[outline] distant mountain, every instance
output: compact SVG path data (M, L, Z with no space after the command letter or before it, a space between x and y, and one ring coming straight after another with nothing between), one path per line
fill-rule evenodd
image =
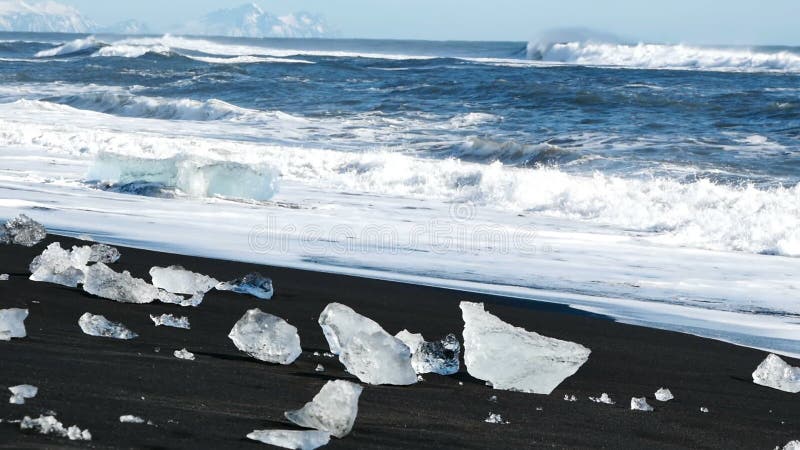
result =
M322 16L304 12L279 16L268 13L255 3L250 3L234 8L215 11L196 21L191 22L176 32L183 34L208 35L239 37L279 37L310 38L331 37L336 35Z
M128 35L149 34L153 32L147 24L137 20L128 20L120 22L113 25L104 27L100 27L97 31L101 33Z
M79 11L73 7L50 1L0 0L0 31L50 32L85 33L94 31L97 27L95 23L81 15Z

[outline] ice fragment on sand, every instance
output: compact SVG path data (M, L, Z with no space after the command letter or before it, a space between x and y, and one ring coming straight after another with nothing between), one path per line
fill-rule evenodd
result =
M287 419L300 426L324 431L339 438L346 436L352 430L358 411L358 400L363 388L356 384L342 380L328 381L310 403L305 404L301 409L284 413Z
M198 306L202 301L204 294L214 288L220 282L214 278L187 270L180 266L171 266L169 267L152 267L149 272L152 278L153 285L166 291L175 294L180 294L191 295L192 297L185 306Z
M171 314L163 314L159 316L154 315L150 315L151 320L153 321L156 327L161 326L174 327L172 328L190 329L190 325L188 317L176 317Z
M278 447L299 450L313 450L329 443L330 437L328 433L320 431L298 431L276 430L255 430L246 436L250 439Z
M12 395L9 400L9 403L14 404L24 404L26 399L30 399L35 397L38 393L38 389L36 386L28 385L19 385L8 388Z
M417 374L435 373L442 375L451 375L457 373L460 367L459 359L460 351L460 344L455 335L451 334L439 341L426 342L421 334L415 334L411 333L407 330L402 330L395 337L403 342L410 349L412 356L412 366Z
M261 299L268 300L272 298L274 293L273 285L271 279L265 277L259 273L252 273L241 278L227 282L222 282L216 285L217 290L234 292L251 295Z
M74 247L69 251L62 248L58 242L53 242L44 251L31 262L29 269L32 274L29 278L33 281L54 283L70 287L75 287L79 284L84 282L91 251L90 246Z
M47 234L44 226L23 214L6 222L0 230L0 243L22 245L27 247L31 247L37 244L46 238Z
M138 335L130 330L121 323L111 322L101 315L94 315L87 312L79 318L79 326L85 334L93 336L126 340L135 339Z
M325 370L324 366L322 364L318 364L316 368L315 369L316 372L324 372Z
M176 358L181 359L194 361L195 359L195 355L184 348L184 349L180 350L176 350L173 354Z
M465 324L464 333L464 358L469 374L478 379L490 381L495 389L500 389L542 394L549 394L564 380L575 373L588 360L591 350L579 344L547 337L506 323L495 316L485 311L482 303L461 302L461 307Z
M647 403L646 398L635 398L635 397L631 399L631 410L645 411L648 412L653 411L653 408Z
M25 416L20 424L20 429L24 431L35 431L45 435L54 435L67 438L74 441L91 441L92 437L89 430L82 430L76 426L65 428L62 423L52 416L41 416L37 419L32 419L31 417Z
M237 348L255 358L262 361L287 365L295 361L302 352L299 336L296 328L280 318L263 312L258 309L253 309L246 312L244 316L237 322L229 334L229 338L233 341Z
M417 377L411 362L411 354L409 349L403 342L387 333L381 326L374 321L357 313L347 306L331 302L319 316L319 323L333 354L337 354L348 372L356 376L363 382L371 384L409 385L417 382Z
M0 341L8 341L14 338L22 338L26 337L26 329L24 323L29 313L27 309L10 308L12 309L0 309Z
M701 413L708 413L709 411L709 409L705 407L701 407L700 410Z
M577 402L577 397L574 395L565 395L564 398L565 401L570 402Z
M117 273L103 263L98 263L89 267L86 274L86 278L83 288L86 292L102 298L108 299L123 303L135 303L139 304L150 303L160 297L159 291L156 287L145 282L144 280L132 277L128 271Z
M0 274L0 281L8 281L10 279L10 275L8 274Z
M504 420L500 414L498 414L490 413L488 417L485 420L486 423L497 424L509 424L509 422L505 421Z
M107 264L111 264L117 262L121 256L120 252L116 248L103 244L95 244L90 247L91 251L89 259L89 262L101 262Z
M124 415L119 417L119 422L122 423L140 424L144 424L146 421L142 418L137 416L131 415Z
M787 392L794 393L800 392L800 367L793 367L776 355L770 354L757 368L752 375L754 383Z
M589 397L589 400L594 402L597 403L601 403L610 405L614 405L616 403L610 397L607 393L603 393L600 397Z
M796 440L788 443L784 446L782 450L800 450L800 440ZM777 448L776 446L776 450L779 450L778 446Z
M669 389L664 388L660 388L659 390L655 392L655 397L658 401L665 402L672 400L674 397Z

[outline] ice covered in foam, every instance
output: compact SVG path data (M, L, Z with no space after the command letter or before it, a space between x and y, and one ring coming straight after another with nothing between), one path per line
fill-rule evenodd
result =
M81 329L84 333L91 336L127 340L135 339L139 335L130 330L124 325L120 323L110 321L101 315L95 315L87 312L80 317L78 322Z
M33 281L53 283L75 288L78 284L84 283L85 277L88 270L87 264L91 258L92 252L91 247L87 246L79 247L74 247L69 251L62 248L58 242L54 242L45 249L42 254L34 258L29 267L32 274L29 278Z
M25 215L23 214L6 222L0 232L0 243L22 245L28 247L32 247L44 239L47 234L44 226Z
M330 303L319 316L319 322L332 353L339 356L339 360L346 368L348 372L356 376L363 382L376 385L386 384L395 385L408 385L417 383L417 376L411 362L411 352L403 342L389 334L376 322L357 313L347 306L337 303Z
M351 432L358 413L358 401L363 389L360 385L343 380L328 381L310 403L306 403L300 410L289 411L285 413L286 418L297 425L326 432L338 438L342 438Z
M265 313L258 309L253 309L246 312L244 316L238 321L229 333L229 337L238 349L261 361L286 365L293 363L302 352L299 335L296 328L277 316Z
M754 383L764 386L792 393L800 393L800 367L792 367L782 359L774 354L769 354L761 364L756 369L752 375Z
M421 334L417 334L411 333L407 330L402 330L395 337L405 343L412 353L412 365L417 374L435 373L442 375L451 375L457 373L460 367L459 357L460 355L460 343L455 335L450 334L441 340L428 342L424 338Z
M255 430L248 434L246 438L277 447L298 450L313 450L328 444L330 440L330 436L327 432L319 431L270 430Z
M9 309L0 309L0 341L9 341L13 338L23 338L27 336L24 322L30 312L27 309L11 308Z
M485 311L483 303L462 302L461 307L465 324L463 335L464 339L464 359L468 371L473 377L490 382L495 389L510 390L530 393L549 394L567 378L575 373L588 359L591 352L588 348L576 343L551 338L513 326Z

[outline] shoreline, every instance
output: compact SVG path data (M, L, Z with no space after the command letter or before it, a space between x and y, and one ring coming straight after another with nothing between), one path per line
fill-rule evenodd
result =
M256 270L273 279L277 293L270 302L222 291L211 291L198 309L161 304L131 305L97 299L78 289L28 281L27 265L49 242L60 241L65 248L79 243L73 239L53 235L35 247L0 246L0 273L10 273L11 280L0 283L1 306L29 308L28 337L0 344L0 388L27 383L40 387L39 395L20 407L0 400L0 420L16 419L54 409L65 426L76 424L93 432L93 448L191 447L258 448L264 446L244 438L252 429L295 429L283 417L283 412L307 403L329 379L357 380L345 372L337 360L312 354L329 351L316 319L327 303L338 301L375 320L392 335L405 328L433 340L453 332L461 339L463 324L458 304L462 300L485 302L487 310L511 324L552 337L579 343L593 350L588 362L549 396L493 390L467 374L465 368L452 377L424 375L425 381L409 387L365 385L353 433L342 440L333 439L327 448L523 448L539 446L562 448L773 448L799 438L800 418L796 395L755 385L749 375L768 353L691 335L624 324L564 305L334 274L155 252L118 246L123 258L110 267L149 281L148 268L176 264L225 281ZM237 351L226 334L246 310L257 307L283 318L298 328L304 353L292 366L276 366L256 361ZM123 322L141 336L131 342L86 337L77 326L77 318L86 311ZM0 446L35 448L84 447L64 439L20 433L17 425L0 422ZM154 327L148 316L163 313L189 316L192 330ZM647 397L655 412L643 413L628 408L631 397ZM135 414L153 422L154 426L118 423L119 415ZM667 403L656 402L652 394L661 387L670 388L677 399ZM185 347L198 356L196 361L177 360L171 353ZM617 403L611 406L587 400L606 391ZM508 425L484 423L490 413L502 414ZM563 401L564 395L576 395L578 402ZM798 359L785 358L791 365L800 366ZM314 371L322 363L326 372Z

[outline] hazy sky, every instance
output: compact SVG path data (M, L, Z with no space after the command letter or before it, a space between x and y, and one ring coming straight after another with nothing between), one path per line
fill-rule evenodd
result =
M800 0L558 0L552 1L528 0L256 0L266 10L279 14L303 10L325 14L330 24L341 30L342 37L401 38L446 40L531 40L545 30L566 27L585 27L643 41L708 44L800 44ZM142 20L158 30L196 17L215 9L237 6L245 2L234 0L147 0L125 1L91 0L59 0L75 6L95 21L105 24L131 18Z

